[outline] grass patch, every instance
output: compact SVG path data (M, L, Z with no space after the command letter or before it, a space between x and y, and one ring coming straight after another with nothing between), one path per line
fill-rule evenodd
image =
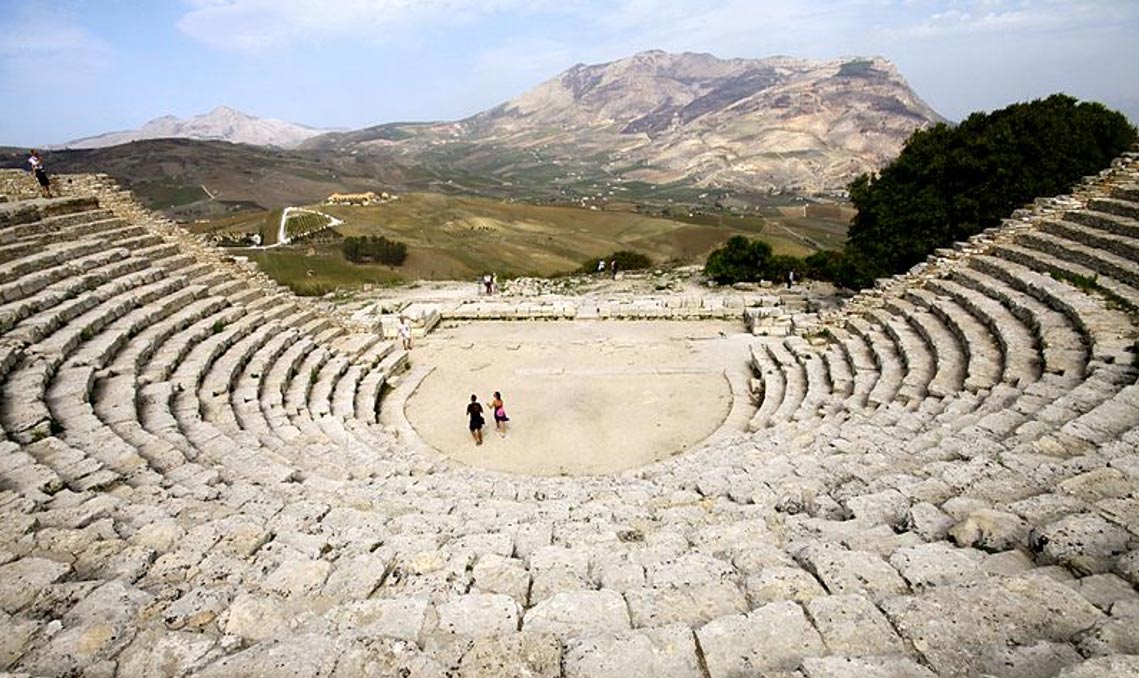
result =
M1105 299L1109 308L1122 311L1135 318L1139 318L1139 307L1113 291L1105 287L1098 282L1098 276L1089 277L1069 272L1052 270L1050 276L1059 281L1065 282L1090 295L1097 295Z
M290 288L294 293L304 296L319 296L342 289L355 289L368 284L386 286L397 285L403 283L403 277L384 266L374 265L357 265L346 262L337 249L322 248L310 256L304 251L286 249L248 252L247 256L258 263L260 268L278 282Z

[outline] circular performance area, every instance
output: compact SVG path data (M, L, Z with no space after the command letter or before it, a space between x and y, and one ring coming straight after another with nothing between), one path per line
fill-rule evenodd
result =
M412 352L417 362L432 367L408 398L405 411L409 423L425 441L443 455L467 465L501 471L539 475L579 475L617 472L666 458L697 445L722 427L733 405L733 393L724 366L745 370L750 336L740 333L739 323L717 322L692 323L661 321L560 321L552 322L480 322L439 329ZM473 393L485 409L484 445L476 445L468 430L465 408ZM495 391L501 391L510 420L505 438L497 433L489 404Z

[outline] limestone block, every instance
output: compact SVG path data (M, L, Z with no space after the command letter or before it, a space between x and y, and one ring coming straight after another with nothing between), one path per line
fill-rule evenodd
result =
M906 528L928 541L938 541L946 538L949 530L956 522L953 518L949 516L932 504L927 502L921 502L911 506L906 521Z
M748 599L753 606L785 600L793 600L802 604L817 597L828 595L826 591L812 574L796 566L771 566L763 569L757 574L746 577L745 584Z
M253 641L261 641L279 634L289 628L289 615L282 600L276 597L243 593L236 596L229 608L219 620L219 625L225 633Z
M906 653L904 645L885 617L869 599L861 595L824 596L815 598L806 604L807 612L830 652L848 656L893 655Z
M831 543L811 545L801 553L800 557L832 594L862 593L877 601L889 596L905 593L908 589L904 580L889 564L876 554L863 551L849 551Z
M975 675L979 672L980 648L1032 644L1038 641L1069 642L1080 632L1105 617L1101 612L1068 587L1044 577L993 578L970 584L935 588L917 596L903 596L884 600L880 607L904 639L909 640L939 675L958 676Z
M227 589L199 587L191 590L170 604L162 613L162 619L167 629L174 630L183 630L200 632L210 626L223 611L228 608L232 597L232 592Z
M498 593L507 595L514 599L520 606L525 606L528 602L528 595L530 587L530 575L519 560L494 555L480 557L473 568L474 584L480 591L487 593Z
M742 545L735 549L732 558L732 564L741 574L757 574L765 568L780 566L794 566L796 562L784 551L771 543L751 543Z
M746 596L733 582L654 589L650 588L630 589L625 594L633 626L638 628L670 625L680 623L695 626L721 616L745 612L748 608Z
M614 634L597 635L571 641L567 645L565 660L565 678L650 678L667 676L671 678L702 678L692 631L681 624L666 627Z
M802 663L802 671L806 678L937 678L933 672L913 660L902 657L806 657Z
M647 568L647 582L652 587L675 587L712 584L718 583L734 574L734 568L728 563L713 557L699 553L684 554L676 559L655 564Z
M336 561L321 591L322 596L338 601L362 600L368 598L380 585L387 573L390 561L381 554L373 552L349 557L342 557Z
M1080 664L1065 668L1059 673L1058 678L1102 678L1108 676L1112 678L1139 678L1139 656L1131 655L1114 655L1110 656L1090 659Z
M33 636L41 626L41 622L19 619L11 617L5 613L0 613L0 672L9 669L25 651L26 646Z
M275 593L287 597L316 595L321 589L331 569L331 564L327 561L298 558L286 560L262 582L262 587L265 591Z
M40 558L23 558L0 567L0 610L10 613L14 613L32 602L42 588L61 579L70 572L71 566L58 562Z
M949 535L958 545L975 547L990 552L1004 551L1025 545L1028 532L1028 527L1024 520L1014 514L990 509L982 509L972 512L949 530Z
M523 632L503 636L486 636L475 638L459 662L458 678L498 678L502 676L523 676L535 678L561 678L562 644L550 634Z
M518 630L519 606L511 597L503 594L472 593L436 606L438 621L438 629L443 632L471 636L510 634Z
M1139 620L1132 617L1104 619L1099 622L1090 629L1081 634L1077 644L1080 653L1085 656L1103 656L1113 654L1122 654L1139 655Z
M1097 573L1110 571L1116 557L1128 551L1132 539L1128 532L1092 512L1067 516L1045 526L1032 531L1030 539L1032 547L1041 562L1062 564L1084 573Z
M113 580L100 585L62 616L63 629L21 661L21 665L35 674L60 675L76 672L79 668L93 665L113 656L129 643L134 634L140 610L152 602L152 596L121 581Z
M426 622L430 605L426 598L395 598L391 599L372 599L345 604L329 615L333 619L340 634L366 638L385 637L417 642Z
M139 633L117 658L120 674L141 678L166 678L170 676L190 675L220 655L216 639L206 634L178 631L165 631L158 629L148 629Z
M232 678L238 676L259 676L280 675L284 673L299 678L313 678L330 675L337 664L337 660L343 651L342 646L335 642L335 638L315 634L294 635L288 639L261 643L221 659L207 666L197 675L203 678Z
M1010 511L1022 517L1032 525L1040 525L1049 523L1070 514L1088 511L1089 507L1087 503L1075 497L1062 494L1044 493L1014 503L1009 506Z
M516 557L527 560L537 551L542 548L550 545L552 537L552 528L549 523L535 522L521 524L512 529L512 535Z
M873 523L893 525L902 523L908 513L910 502L902 493L895 489L889 489L877 493L851 497L842 502L855 518Z
M1134 586L1139 587L1139 550L1133 550L1119 556L1116 560L1113 570L1123 578Z
M1139 534L1139 497L1126 497L1128 498L1105 499L1096 503L1095 508L1107 519L1130 530L1132 533Z
M763 606L745 615L731 615L714 620L695 631L704 654L709 676L713 678L754 676L776 671L791 671L797 668L805 657L818 656L826 653L822 639L796 603L785 601Z
M981 571L990 574L1010 576L1033 570L1035 564L1030 557L1020 550L1011 550L987 555L980 567Z
M1055 676L1062 668L1082 661L1081 656L1070 644L1044 641L1021 646L1009 646L993 645L979 648L976 664L978 672L983 675L997 675L1012 678L1036 678L1040 676Z
M644 587L646 580L645 568L636 561L623 557L604 560L594 565L594 576L599 581L602 588L611 589L622 593L631 589Z
M1070 586L1095 606L1106 612L1111 611L1114 605L1122 601L1128 601L1139 602L1139 593L1125 580L1113 574L1096 574L1069 582Z
M1101 500L1127 496L1134 488L1133 482L1123 473L1113 468L1096 468L1063 481L1058 485L1062 491L1087 503L1094 503Z
M539 603L526 612L523 623L523 630L550 633L561 638L585 634L626 631L631 628L628 609L620 594L609 590L581 591L561 593Z
M905 578L913 590L920 591L934 587L968 582L978 577L980 563L986 558L984 553L968 548L955 548L944 542L935 542L899 549L889 558L890 564Z

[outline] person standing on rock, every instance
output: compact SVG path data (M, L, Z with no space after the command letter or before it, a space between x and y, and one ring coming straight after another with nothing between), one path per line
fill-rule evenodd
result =
M500 436L504 438L507 432L505 423L509 421L504 408L504 403L500 392L495 391L493 395L491 406L496 424L496 429Z
M37 150L33 149L29 153L28 163L30 172L34 175L40 186L44 197L49 198L53 197L50 186L50 180L44 168L43 160Z
M483 407L477 400L477 396L472 393L470 401L466 409L467 414L469 418L469 429L473 438L477 445L481 445L483 441L482 429L485 423L483 416Z
M409 351L412 349L411 326L406 316L400 316L398 328L398 333L401 339L403 349Z
M795 281L795 271L792 269L788 271L787 279L786 283L787 289L791 289Z

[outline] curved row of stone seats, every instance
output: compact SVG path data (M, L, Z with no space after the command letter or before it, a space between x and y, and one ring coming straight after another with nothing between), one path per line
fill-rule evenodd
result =
M53 334L51 335L57 345L50 345L47 349L53 349L61 348L66 349L73 348L76 343L76 337L81 337L85 335L98 333L99 327L105 321L114 319L99 315L98 319L91 322L81 322L81 324L75 324L68 334L66 340L59 340L60 334ZM67 424L72 424L72 430L77 435L89 435L93 429L92 426L97 424L99 421L98 417L93 416L93 408L88 407L86 412L82 415L83 419L73 413L68 415ZM144 253L170 255L170 248L160 245L156 246L153 236L137 237L137 230L128 235L132 236L128 241L130 245L135 245L139 247L149 247L149 251L144 251ZM136 302L144 305L160 297L165 297L167 293L173 292L178 286L178 281L172 280L164 280L155 287L153 294L149 293L137 297ZM9 387L20 387L25 386L29 378L34 382L34 374L46 378L51 368L56 366L49 362L45 369L38 367L33 369L21 367L21 375L33 375L33 377L24 377L23 380L17 379L8 382ZM88 370L88 378L74 383L81 383L85 382L83 389L76 389L73 386L71 390L60 389L60 386L56 388L57 396L56 401L61 401L66 399L67 395L71 395L81 391L90 391L90 374L93 370ZM177 417L171 416L164 419L166 423L171 425L157 428L158 433L173 433L178 430L179 423ZM43 420L49 420L50 416L46 407L42 407L41 399L31 399L33 409L39 410ZM184 357L181 349L177 349L171 354L165 356L170 359L167 365L172 365ZM148 381L154 382L156 374L159 382L163 381L163 377L173 376L168 373L163 376L161 368L154 374L149 375ZM183 452L190 452L192 455L192 446L187 439L183 439L188 444L182 444ZM162 402L162 398L148 398L149 405L155 405ZM126 309L126 307L115 307L109 310L114 317L116 311L121 311ZM81 230L83 235L89 235L94 229L85 227ZM67 226L75 227L80 226L80 221L68 222ZM156 438L146 441L136 441L144 443L153 443L157 440L163 440L156 435ZM131 426L134 430L132 432L137 439L139 431L137 427ZM60 320L66 321L68 317L57 315L51 318L56 318ZM23 272L24 267L18 267L14 269L16 273ZM186 389L178 389L179 394L186 393ZM186 386L184 378L183 382L178 384L178 386ZM20 428L25 429L18 425L16 426L9 426L9 428ZM208 271L208 267L203 267L202 272ZM98 312L102 309L94 309L92 313ZM181 344L188 347L189 342ZM47 354L56 354L49 350ZM175 459L173 463L177 464L178 459ZM116 242L124 242L121 238ZM142 427L142 431L146 431L146 427ZM28 327L27 323L22 327ZM74 377L70 381L75 382ZM207 324L203 321L201 325ZM49 332L52 327L48 327ZM9 399L10 403L14 399ZM61 422L56 422L57 426ZM151 426L154 431L155 426ZM83 426L78 425L82 422ZM146 268L141 266L137 268ZM116 235L124 235L120 233ZM158 415L160 419L162 415ZM42 435L42 432L37 434Z
M1008 355L997 386L901 403L882 387L880 404L858 403L885 377L896 394L902 383L902 350L870 315L910 328L930 356L965 351L922 336L906 312L927 315L909 292L926 287L972 313L963 298L999 299L940 275L908 279L884 296L910 301L911 307L873 298L873 315L856 304L848 313L872 341L824 325L834 342L789 338L773 351L756 349L782 389L783 367L798 380L798 391L770 427L628 473L596 478L537 478L410 463L397 448L378 448L386 467L351 475L302 463L329 433L312 417L314 380L324 381L332 417L347 404L339 389L357 378L334 342L344 331L315 322L267 336L254 326L212 360L182 371L196 387L201 418L219 429L218 450L189 447L205 469L227 476L193 489L178 472L192 462L103 490L60 489L59 480L37 475L35 445L47 442L89 457L54 437L0 452L0 631L5 639L0 668L47 676L87 671L126 675L267 675L287 667L296 674L613 676L639 671L670 676L1039 675L1129 675L1136 624L1135 426L1114 419L1108 404L1125 405L1134 390L1134 373L1117 364L1120 382L1101 390L1093 408L1056 424L1032 418L1090 375L1109 374L1092 356L1107 334L1064 313L1093 310L1070 302L1055 310L1034 296L968 266L982 287L1002 290L1017 306L997 301L1032 337L1076 337L1072 354L1052 353L1035 338L1026 381L1011 380ZM142 347L132 334L109 363L165 383L213 332L270 309L228 300L189 319L176 309ZM248 441L249 450L301 470L285 483L250 483L261 471L226 461L233 422L254 433L253 394L269 430L255 432L258 441L297 435L280 448ZM1016 442L983 427L991 408L1012 397L1030 414ZM202 337L165 353L177 361L150 366L164 341L200 321ZM95 410L134 394L100 392L119 378L108 371L96 377ZM232 418L214 390L236 373ZM960 316L961 329L974 343L985 336ZM873 365L871 350L896 371L888 376ZM842 364L853 366L853 389L846 391ZM1069 435L1080 447L1052 444Z

